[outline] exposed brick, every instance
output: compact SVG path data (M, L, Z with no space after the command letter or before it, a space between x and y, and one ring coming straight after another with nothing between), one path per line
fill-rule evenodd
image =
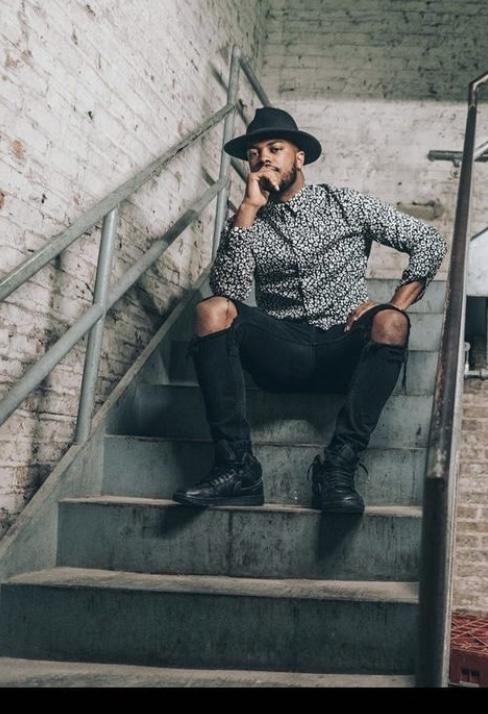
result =
M482 541L482 537L475 535L463 535L458 532L456 535L456 542L457 554L461 553L460 552L461 548L480 548Z
M48 4L15 0L2 4L2 77L0 83L0 241L2 277L97 202L225 104L225 92L213 73L227 81L231 46L237 42L260 70L267 0L248 0L245 12L235 0L134 2L68 0ZM100 224L0 305L0 395L4 394L12 384L91 304L100 235ZM0 531L5 530L65 451L72 439L86 340L65 357L39 391L29 397L1 428ZM175 298L193 283L210 261L214 211L213 204L119 303L107 318L96 401L99 406L153 335ZM218 127L193 147L182 152L164 175L152 180L121 206L112 280L114 284L206 186L206 173L218 177L222 127ZM246 82L242 82L241 96L249 112L256 100ZM243 190L234 179L232 191Z
M460 519L469 521L472 520L477 520L480 514L480 508L476 506L472 505L458 505L457 510L457 517Z
M394 0L356 2L346 4L310 0L305 3L272 0L265 49L264 75L278 104L293 113L301 126L322 140L323 156L306 170L306 179L345 185L374 194L393 204L405 205L435 203L443 212L431 220L449 241L451 237L458 183L459 171L448 162L430 162L426 157L431 148L461 148L465 122L467 85L483 70L488 43L482 24L476 21L472 8L451 0L433 5L426 1L400 4ZM374 243L368 267L370 276L396 278L405 266L404 257ZM478 171L473 194L472 229L485 224L486 171ZM437 277L445 277L449 260L447 256ZM483 2L475 2L474 7L484 11Z
M480 379L468 379L464 381L463 400L463 431L461 437L459 482L458 495L458 513L462 514L465 507L478 506L477 514L474 520L459 519L457 523L456 540L456 557L454 607L461 607L473 612L488 612L488 592L485 581L482 586L478 580L473 580L471 576L481 574L480 567L486 568L488 560L488 533L487 517L488 513L488 450L486 446L486 422L488 398L488 382ZM460 549L470 547L470 552Z

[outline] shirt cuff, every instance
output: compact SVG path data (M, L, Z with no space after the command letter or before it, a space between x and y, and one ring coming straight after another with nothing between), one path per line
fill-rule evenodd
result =
M397 289L409 283L417 281L423 283L423 286L420 292L412 302L411 304L418 302L424 295L427 287L431 281L432 277L421 276L417 276L412 274L405 270L402 275L402 277L397 287Z
M226 233L226 237L228 241L235 237L241 239L251 240L254 236L254 225L249 227L235 227L229 228Z

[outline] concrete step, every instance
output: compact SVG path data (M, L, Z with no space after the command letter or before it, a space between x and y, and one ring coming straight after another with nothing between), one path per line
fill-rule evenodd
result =
M0 658L0 687L73 688L94 687L98 688L119 687L127 688L154 687L169 688L173 687L252 688L270 687L275 688L301 687L312 688L345 688L404 688L415 687L414 676L312 674L306 673L285 672L188 669L166 668L75 662L61 662L45 660L31 660L16 658Z
M104 472L103 493L109 495L132 496L146 498L170 498L178 487L192 485L203 478L212 466L214 457L214 447L210 441L185 439L148 438L117 435L107 435L105 439ZM425 449L368 448L362 455L361 459L368 471L367 476L362 468L358 468L356 478L357 487L368 505L415 505L421 503L425 458ZM294 446L267 444L255 444L254 453L262 464L266 503L275 502L311 506L311 481L307 479L307 471L315 456L322 450L323 444Z
M328 443L332 435L337 414L344 400L343 395L290 393L274 394L262 391L249 391L247 395L247 414L253 440L286 444L305 444ZM198 438L208 439L210 435L205 414L203 399L199 388L188 386L167 386L139 384L132 400L126 400L113 414L110 432L143 436L156 436ZM432 396L397 396L391 395L385 406L370 441L370 447L382 447L409 448L426 446L430 421Z
M58 532L58 566L158 573L217 575L260 578L302 578L346 580L392 580L413 581L418 579L418 556L420 543L421 509L416 507L368 507L363 516L324 515L318 510L289 505L271 504L260 507L224 507L204 509L185 506L165 500L112 497L65 498L59 503Z
M165 341L146 366L145 373L145 382L160 384L179 383L195 383L195 376L192 361L186 359L187 346L193 332L195 306L199 300L212 295L207 283L203 288L200 294L180 318L171 333L171 338ZM445 281L433 281L427 288L426 294L422 300L410 306L408 310L412 323L410 346L410 353L421 350L435 352L439 347L445 296ZM368 285L371 298L378 302L389 302L398 284L398 280L368 279ZM252 294L246 302L250 305L256 305ZM245 375L249 385L253 385L251 375Z
M442 314L444 309L446 290L446 280L433 280L429 285L424 295L421 300L409 306L408 311L410 313L429 312ZM367 286L369 297L376 302L389 302L393 296L399 284L399 279L381 278L367 278ZM201 299L212 295L207 280L201 289ZM253 286L249 299L245 301L247 304L255 306L256 304ZM191 318L192 311L190 308L189 314ZM191 324L189 320L187 324Z
M222 577L140 574L67 568L55 568L16 576L2 585L2 605L0 625L0 656L11 657L213 669L234 669L357 674L411 674L414 670L414 658L418 595L415 583L294 580L267 580Z
M437 313L443 313L445 301L446 280L433 280L429 285L420 301L409 306L408 313L430 312ZM394 279L368 278L367 282L369 297L377 302L389 302L398 286L399 280Z
M188 340L184 341L173 340L170 345L169 372L155 359L144 377L144 382L151 384L167 384L198 385L193 360L187 357ZM406 385L406 395L429 395L433 393L435 386L435 377L438 358L438 352L425 350L419 351L410 350L408 357ZM403 373L402 369L392 394L401 394L405 392L402 386ZM248 389L258 389L250 373L244 371L244 378Z

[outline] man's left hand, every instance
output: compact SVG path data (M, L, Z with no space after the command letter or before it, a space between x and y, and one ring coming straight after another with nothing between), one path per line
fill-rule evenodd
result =
M348 315L344 332L350 331L354 325L361 315L378 303L371 300L367 300L367 301L358 306L357 308Z

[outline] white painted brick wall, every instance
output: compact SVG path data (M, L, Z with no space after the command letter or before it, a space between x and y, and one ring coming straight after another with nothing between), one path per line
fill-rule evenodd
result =
M466 118L468 83L488 69L488 4L483 0L460 2L453 0L342 0L271 0L271 12L266 27L263 76L273 103L290 111L303 129L315 134L323 143L324 155L306 170L306 181L348 186L371 193L395 205L433 202L441 207L441 215L431 222L451 241L460 170L450 162L431 162L426 158L430 149L462 150ZM486 465L486 432L484 420L464 418L463 426L454 607L468 610L488 612L488 540L486 534L487 499ZM370 276L398 278L408 257L374 243L368 272ZM471 226L473 235L488 224L485 198L488 187L488 164L476 163L474 175L473 210ZM486 412L487 398L485 384L475 386L475 379L469 388L467 414L475 407ZM478 143L488 139L488 111L485 92L478 115ZM445 278L450 255L446 257L437 277Z
M4 0L0 5L0 270L2 276L96 203L225 104L225 93L215 74L227 80L231 45L237 41L259 71L267 0L147 0ZM15 379L87 309L92 298L99 237L99 225L0 305L0 395L5 393ZM38 394L30 396L0 430L0 533L9 525L67 448L72 437L83 362L84 343L79 345L54 371ZM97 400L99 406L148 341L172 302L188 288L210 261L214 205L174 243L154 269L112 310L107 322ZM114 282L207 186L206 174L216 179L219 171L221 126L174 161L167 175L151 181L122 206L113 276ZM243 81L243 99L251 116L254 99Z
M271 13L267 24L263 76L274 103L290 111L304 128L317 136L323 144L324 155L306 171L307 180L350 186L376 195L394 204L438 203L442 214L432 221L450 242L459 174L459 169L450 162L431 162L426 158L430 149L462 149L466 115L467 83L486 69L488 4L482 1L461 3L453 1L346 0L339 4L331 0L271 0ZM407 261L405 256L375 243L370 260L370 276L397 277ZM488 168L483 164L477 164L474 195L473 232L482 228L487 222L483 197L488 187ZM488 112L485 104L481 108L478 125L478 141L488 138ZM446 256L438 278L444 277L450 258Z

